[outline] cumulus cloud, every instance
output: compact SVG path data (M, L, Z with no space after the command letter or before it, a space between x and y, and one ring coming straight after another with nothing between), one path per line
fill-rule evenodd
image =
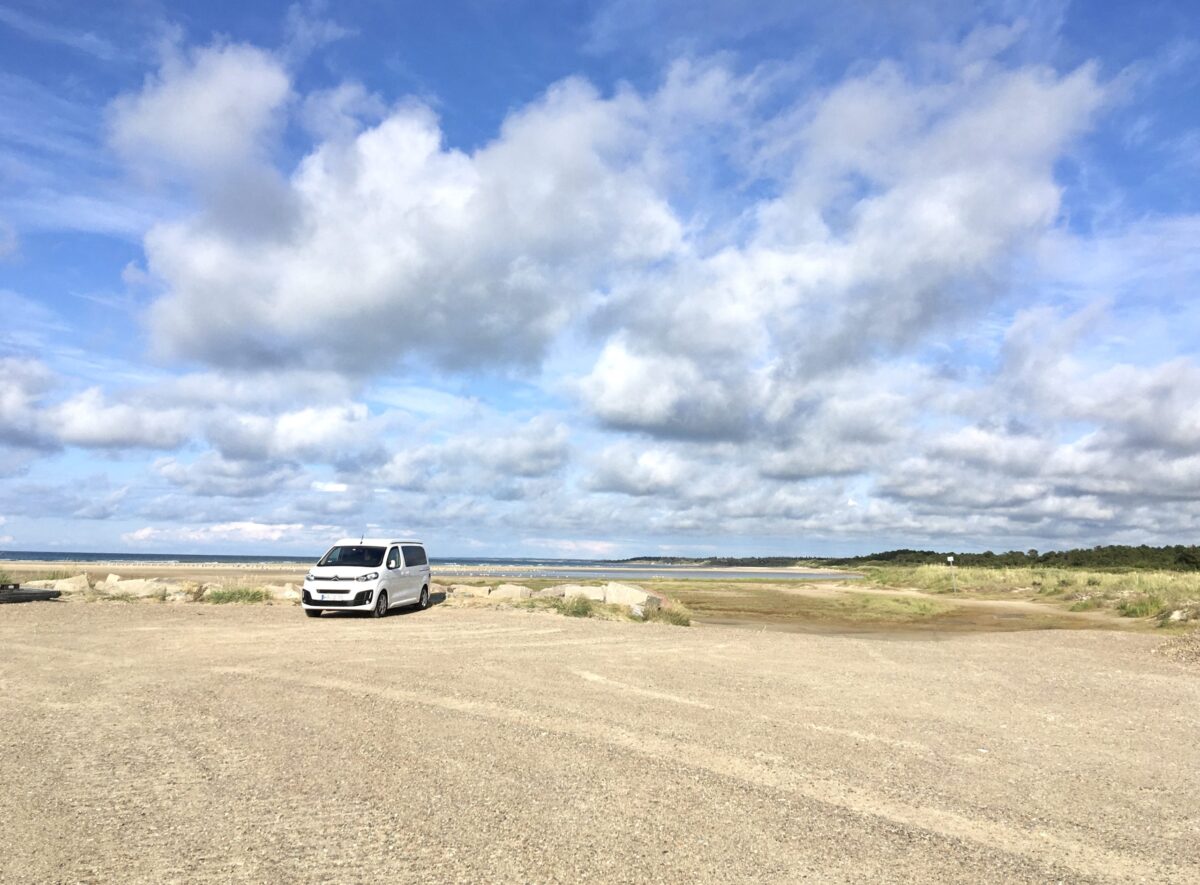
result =
M302 470L290 462L264 465L256 461L229 460L213 452L208 452L190 462L183 462L175 458L161 458L154 463L154 470L171 484L200 497L258 498L290 486L294 487L302 482Z
M0 262L15 255L19 248L19 242L16 230L11 224L0 218Z
M382 438L387 426L386 419L372 418L366 405L360 402L330 406L317 406L287 411L274 415L219 412L209 423L208 436L224 458L252 461L274 460L329 461L347 461L356 458L383 459Z
M776 120L778 133L768 124L758 152L786 183L781 195L754 207L754 225L745 243L681 256L663 276L634 280L615 290L602 320L619 325L582 385L585 403L603 421L617 428L634 427L662 435L730 433L732 426L753 429L764 405L787 395L787 387L807 377L914 350L935 335L950 332L963 317L984 313L1003 291L1013 257L1053 227L1061 196L1053 165L1102 102L1104 92L1088 65L1064 76L1042 68L1008 70L988 64L957 72L960 79L924 84L911 81L896 66L888 64L851 79Z
M131 488L127 485L113 489L105 475L96 475L68 484L37 482L14 483L0 490L0 500L8 513L37 517L50 513L58 516L89 520L106 520L118 514Z
M40 429L39 407L43 396L55 386L56 379L52 372L40 361L23 359L15 357L2 357L0 361L0 442L18 447L41 448L54 445L53 440Z
M207 545L222 543L242 544L246 543L287 542L291 545L307 542L320 544L331 535L340 531L337 527L324 525L307 525L299 523L270 523L253 520L242 520L215 524L199 527L178 527L164 528L148 526L123 534L122 539L126 544L137 546L159 546L170 543L183 543Z
M281 124L279 113L290 94L290 79L280 62L265 50L246 44L217 44L184 52L170 49L159 71L147 77L140 92L119 96L110 106L111 140L115 148L133 164L163 165L185 171L206 173L263 159L267 140Z
M425 354L454 369L499 363L533 365L590 291L618 267L635 267L661 258L679 245L680 227L668 204L654 189L640 160L647 149L644 104L625 92L606 99L581 80L568 80L555 86L537 102L510 115L496 139L470 155L444 147L436 119L427 107L407 102L350 141L324 142L305 158L288 181L289 234L278 242L249 242L234 229L221 229L204 217L155 227L145 238L149 267L169 289L151 312L151 327L163 352L226 366L303 365L382 373L406 355Z
M685 485L694 483L701 475L701 464L691 462L672 451L660 448L639 451L626 444L613 446L603 451L597 460L597 465L586 484L594 491L615 492L633 496L648 496L652 495L675 496L685 492Z
M524 425L516 425L510 421L498 421L485 428L461 433L442 441L400 449L377 473L378 480L386 487L411 491L460 493L467 492L498 498L522 497L541 480L561 470L568 461L570 451L569 432L566 426L547 416L537 416Z
M169 52L158 71L109 107L111 146L150 181L193 190L194 210L159 221L144 238L145 262L127 280L153 299L145 325L156 355L179 374L121 390L58 376L36 360L0 360L0 471L23 469L25 451L157 449L149 481L171 491L147 503L142 487L101 490L90 503L61 500L60 510L96 520L132 509L147 520L126 542L144 545L309 542L310 520L375 519L585 555L661 540L758 538L775 549L801 549L809 539L862 539L867 546L983 538L985 543L1168 538L1199 527L1194 501L1200 493L1200 374L1193 352L1196 218L1154 218L1094 231L1064 221L1064 162L1113 92L1089 63L1070 71L1023 62L1029 29L993 25L888 61L865 60L817 82L800 63L744 68L731 56L669 63L657 88L601 88L571 77L509 111L495 137L467 150L450 144L431 104L377 95L353 79L303 93L292 77L303 54L345 32L310 5L293 7L281 51L227 42ZM752 15L747 34L795 14L782 7ZM283 166L276 136L286 131L294 164ZM37 353L44 349L3 337L0 349Z
M94 448L124 448L175 449L192 434L187 412L176 409L161 410L125 403L110 403L100 388L90 388L45 410L43 424L63 444Z

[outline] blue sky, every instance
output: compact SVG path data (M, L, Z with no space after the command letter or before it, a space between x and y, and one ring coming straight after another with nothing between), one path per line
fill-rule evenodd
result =
M1196 543L1200 525L1200 247L1200 26L1190 4L593 2L85 4L0 3L0 549L311 553L338 535L376 529L422 535L436 555L591 556L861 552L903 545L971 550L1129 543Z

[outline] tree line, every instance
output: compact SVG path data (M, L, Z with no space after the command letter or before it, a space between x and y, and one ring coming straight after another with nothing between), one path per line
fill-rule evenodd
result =
M905 549L892 550L858 556L833 558L827 557L638 557L617 561L626 564L704 565L714 567L742 567L839 566L945 564L948 556L954 556L955 565L974 567L1046 567L1102 569L1130 569L1200 571L1200 547L1180 545L1156 547L1145 545L1105 545L1095 547L1042 552L1036 550L974 553Z

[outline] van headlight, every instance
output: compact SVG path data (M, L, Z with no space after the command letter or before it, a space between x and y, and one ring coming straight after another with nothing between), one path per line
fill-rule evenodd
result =
M356 580L360 582L372 581L378 579L380 573L376 572L373 572L366 575L358 577Z
M306 582L313 581L317 581L317 576L310 572L305 575L304 579Z

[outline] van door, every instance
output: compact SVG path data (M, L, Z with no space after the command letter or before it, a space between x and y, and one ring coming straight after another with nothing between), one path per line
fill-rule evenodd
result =
M389 596L389 608L402 600L406 591L406 583L400 549L396 545L388 548L384 566L385 585Z
M423 547L416 545L404 545L403 550L406 566L408 566L410 575L413 581L414 595L414 600L419 600L421 589L428 584L430 575L427 557Z
M403 557L402 561L401 576L402 591L398 599L406 603L415 602L419 596L420 587L419 576L409 560L408 547L402 547L400 553Z

